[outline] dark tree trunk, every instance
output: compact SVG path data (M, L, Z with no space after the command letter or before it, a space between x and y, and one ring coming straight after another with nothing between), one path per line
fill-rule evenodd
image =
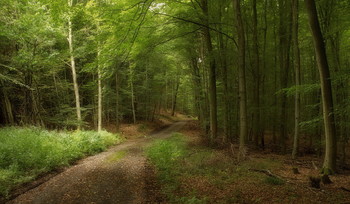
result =
M209 27L209 18L208 1L206 0L202 0L201 2L201 6L203 11L204 17L204 25L207 25L203 29L204 38L209 57L209 91L210 123L210 137L212 143L216 138L217 136L217 103L216 82L216 64L214 56L212 42Z
M248 134L247 121L247 114L246 89L245 66L245 34L242 17L241 9L240 0L233 0L236 22L236 27L238 35L238 55L239 89L239 96L240 118L240 143L239 147L240 151L240 156L244 156L246 150L245 149L245 145L247 138Z

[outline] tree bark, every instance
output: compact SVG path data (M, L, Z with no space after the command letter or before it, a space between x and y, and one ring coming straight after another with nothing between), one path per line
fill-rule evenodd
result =
M173 98L172 110L171 115L174 116L175 116L175 112L177 103L177 98L179 86L180 84L179 79L177 79L175 90Z
M214 56L212 42L210 33L209 28L209 17L208 4L207 0L202 0L202 5L201 5L203 12L204 16L204 25L206 25L203 29L204 37L209 57L209 91L210 123L210 138L211 142L215 142L214 141L217 136L217 101L216 80L216 64Z
M260 63L259 50L258 33L258 29L257 8L257 4L256 0L253 0L252 3L253 3L252 8L253 6L253 45L254 63L255 67L254 68L254 79L255 77L254 86L254 102L253 123L253 139L255 143L256 147L257 146L259 145L260 125L260 73Z
M130 71L130 81L131 97L131 101L132 111L133 123L136 124L136 117L135 102L134 88L133 77L133 68L131 67L129 67Z
M222 139L222 143L225 144L232 136L232 126L230 120L230 114L232 114L230 108L230 96L228 78L227 54L227 42L224 41L224 37L222 34L218 33L219 48L220 58L220 62L222 74L223 88L224 88L223 93L224 91L223 97L224 103L223 107L224 111L223 110L224 118L224 134ZM225 7L225 6L222 2L219 7L219 18L221 23L224 23L222 20L223 14L222 14ZM221 24L219 26L219 31L223 33L223 29Z
M75 64L75 60L73 51L74 51L73 41L72 24L70 16L68 18L68 41L69 45L70 57L71 66L72 74L74 89L75 99L76 107L76 111L78 123L78 129L81 129L81 125L82 121L81 114L80 100L79 89L77 79L76 68ZM71 9L73 6L73 0L68 0L68 4Z
M280 81L281 89L288 88L288 80L290 64L290 26L289 5L289 0L279 0L279 12L280 18L279 35L279 39L280 43L279 46L279 59L281 72L280 73ZM288 123L286 122L288 117L287 106L287 97L285 93L281 95L280 129L280 144L281 152L285 154L287 146L286 142L288 138L287 131L287 127Z
M3 110L4 111L3 115L5 119L5 122L10 125L14 125L14 118L13 114L12 105L10 100L8 96L8 93L5 87L3 86L2 90L3 97L2 100L4 105ZM2 85L5 85L2 82L1 83Z
M238 61L239 83L239 90L240 124L240 143L239 147L240 151L240 156L244 156L246 150L245 149L245 145L248 134L247 122L246 89L245 66L245 34L242 17L241 11L240 0L233 0L236 22L236 27L238 35Z
M300 129L299 125L300 119L300 95L299 86L301 85L300 68L300 51L299 47L298 30L298 19L299 14L298 10L299 0L292 0L292 27L293 27L292 31L294 59L295 79L296 90L295 97L295 120L294 135L293 146L292 159L296 159L298 153L299 147L299 135Z
M102 127L102 76L100 68L100 66L98 66L98 129L97 127L99 133L100 131L101 133Z
M331 174L335 172L336 168L336 145L337 145L336 141L335 118L334 120L333 106L332 89L329 69L326 52L324 40L320 27L315 1L313 0L305 0L305 3L308 16L314 44L316 56L316 59L320 76L321 85L322 101L324 124L326 145L325 152L325 156L322 170L324 174Z
M119 82L118 71L116 71L115 76L115 80L116 90L115 88L116 94L116 108L115 106L116 110L116 129L118 132L120 125L120 121L119 123L120 118L118 117L120 117L119 110Z

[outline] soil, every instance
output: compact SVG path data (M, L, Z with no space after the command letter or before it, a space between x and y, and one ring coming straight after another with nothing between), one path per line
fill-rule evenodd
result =
M180 130L186 123L186 121L181 121L173 124L164 129L145 137L133 139L111 148L107 151L81 160L76 165L53 177L44 183L7 202L9 204L22 204L33 203L37 204L46 203L54 204L67 203L93 203L97 204L120 203L148 203L161 202L162 198L158 192L159 188L154 175L154 171L148 163L144 154L144 150L154 139L170 137L172 133Z

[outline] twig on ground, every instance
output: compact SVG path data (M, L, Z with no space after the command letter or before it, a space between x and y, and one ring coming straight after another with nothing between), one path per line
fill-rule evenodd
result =
M254 169L250 169L248 170L253 171L263 173L268 176L276 178L283 180L280 176L274 174L270 171L268 170Z
M315 170L318 170L318 168L315 164L313 160L312 163L312 164Z
M339 188L345 191L350 192L350 190L344 187Z

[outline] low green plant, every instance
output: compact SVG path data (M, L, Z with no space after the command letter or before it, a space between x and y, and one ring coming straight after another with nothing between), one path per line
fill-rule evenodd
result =
M277 177L267 176L266 178L265 176L264 182L271 185L281 185L285 184L285 181Z
M16 127L0 128L0 195L7 196L9 192L14 186L30 181L40 174L54 169L59 167L68 165L75 160L87 155L90 155L102 151L111 145L121 141L121 138L117 135L104 131L99 133L94 131L84 131L64 132L50 131L35 127L20 128Z
M206 199L200 199L194 196L195 197L182 197L178 199L178 203L194 204L203 204L207 203Z
M148 148L146 152L147 156L153 164L154 164L158 171L158 177L160 181L164 187L163 189L165 194L172 200L178 199L172 196L171 197L172 192L178 188L179 183L178 176L180 175L179 170L180 172L181 168L178 164L179 160L181 160L186 154L186 144L182 135L175 132L169 139L165 140L157 140Z
M125 152L127 151L120 151L118 152L117 152L113 154L106 158L106 163L112 163L116 162L125 157L127 153Z

